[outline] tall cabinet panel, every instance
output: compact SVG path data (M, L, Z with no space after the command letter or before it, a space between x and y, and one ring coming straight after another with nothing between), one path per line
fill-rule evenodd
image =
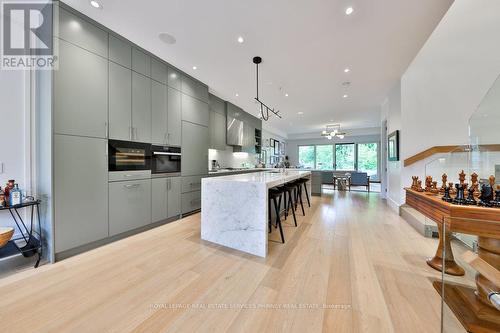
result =
M132 120L133 134L132 136L134 141L149 143L151 142L151 79L132 71Z
M108 236L108 177L106 147L108 143L103 139L62 135L54 135L54 197L55 219L55 252L59 253L88 243L102 239Z
M108 86L108 60L62 40L59 40L59 69L54 72L54 133L104 138L107 132Z
M181 168L182 176L200 175L204 175L208 174L208 150L209 140L208 127L203 126L184 121L182 123L182 163Z
M131 118L131 102L132 98L131 94L132 88L131 89L132 72L131 70L109 61L109 138L120 140L131 140L132 129Z
M152 223L158 222L164 220L168 218L167 196L168 186L168 178L152 178Z
M182 119L181 110L181 92L168 86L168 96L167 101L168 105L167 109L168 115L167 117L168 121L167 125L168 129L167 134L167 141L169 145L181 146L181 123Z
M152 109L152 143L159 144L163 144L167 143L168 130L167 127L167 87L161 83L151 80Z
M168 178L167 183L168 194L167 199L168 199L167 204L167 213L168 217L172 217L181 214L181 177L171 177L173 178Z

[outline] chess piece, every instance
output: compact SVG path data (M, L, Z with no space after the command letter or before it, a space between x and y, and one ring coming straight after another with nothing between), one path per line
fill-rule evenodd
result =
M491 206L495 207L500 208L500 185L498 185L496 190L495 191L495 199L490 202Z
M444 190L444 196L442 198L443 201L448 202L452 202L453 200L450 195L450 187L446 186Z
M474 172L474 173L471 174L470 178L471 182L471 186L473 189L474 194L477 198L478 197L480 193L479 189L478 174Z
M464 185L465 181L466 175L463 169L460 174L459 172L459 181L460 185Z
M412 182L411 189L413 190L417 190L418 188L418 178L420 177L416 176L412 176Z
M431 187L430 192L434 194L438 194L439 192L439 191L437 187L437 181L433 181Z
M493 186L495 181L495 177L490 175L489 179L489 183L487 184L483 184L481 188L481 193L479 199L478 205L486 207L490 207L491 206L491 202L493 199Z
M442 184L439 191L442 194L444 194L445 190L447 186L447 174L445 173L443 173L442 178Z
M425 182L425 192L430 192L432 185L432 176L427 176Z
M450 194L454 194L456 193L453 182L449 182L448 184L450 185L448 186L450 191Z
M477 205L477 202L474 197L474 193L475 191L473 187L470 187L468 191L467 197L466 200L466 204L469 205Z
M456 196L453 200L453 203L459 205L465 205L466 203L466 201L464 195L464 185L462 184L455 184L456 191L457 195Z
M424 189L422 187L422 182L423 181L419 180L417 182L417 191L420 192L424 192Z

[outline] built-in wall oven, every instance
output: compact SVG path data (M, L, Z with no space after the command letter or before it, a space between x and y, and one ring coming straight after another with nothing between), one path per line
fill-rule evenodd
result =
M159 146L153 145L152 148L152 168L151 168L153 177L168 176L175 176L180 175L181 171L181 147L163 146Z
M108 167L109 171L121 171L144 170L151 170L151 144L126 141L112 140L108 140Z

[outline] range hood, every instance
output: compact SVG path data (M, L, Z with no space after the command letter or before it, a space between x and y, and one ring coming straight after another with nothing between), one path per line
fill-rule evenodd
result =
M227 116L227 144L233 146L243 146L244 132L244 124L242 120L238 119L237 119L228 113Z

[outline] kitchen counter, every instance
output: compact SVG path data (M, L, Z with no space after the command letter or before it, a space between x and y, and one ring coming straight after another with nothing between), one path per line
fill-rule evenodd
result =
M202 179L201 235L202 239L255 255L263 257L267 256L268 240L268 189L300 178L310 178L312 172L287 169L284 173L280 173L278 168L271 171L266 171L206 178ZM310 188L310 181L306 184Z

